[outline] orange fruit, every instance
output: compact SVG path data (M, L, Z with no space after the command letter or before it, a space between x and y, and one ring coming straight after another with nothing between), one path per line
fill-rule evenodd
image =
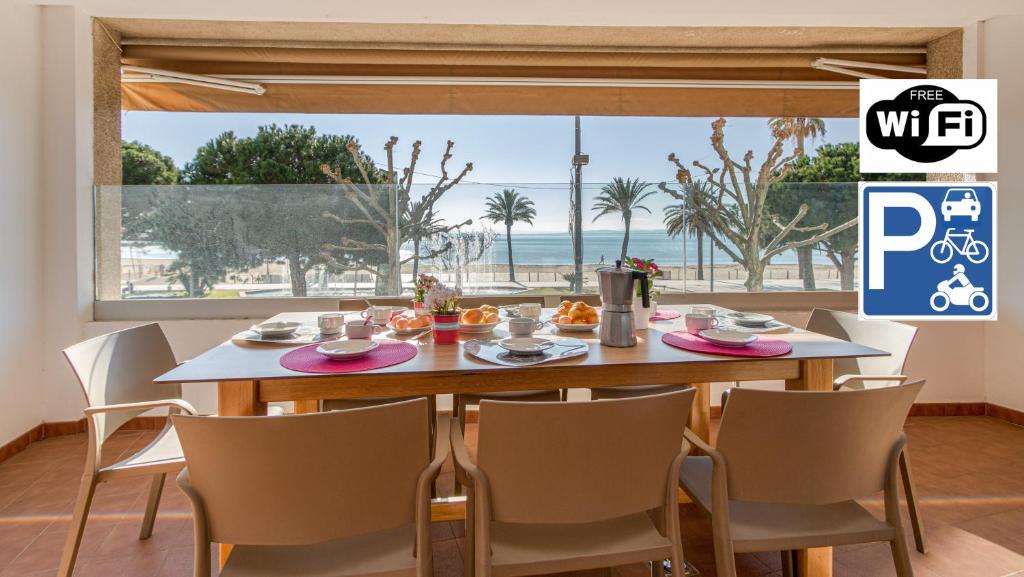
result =
M410 319L403 317L396 317L392 320L392 324L395 328L404 330L409 328Z
M462 322L465 324L479 324L483 322L484 314L483 310L477 309L469 309L464 311L462 317Z

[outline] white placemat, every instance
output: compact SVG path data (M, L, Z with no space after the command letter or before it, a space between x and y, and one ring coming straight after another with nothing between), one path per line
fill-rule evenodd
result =
M471 340L464 343L465 352L472 356L491 363L506 366L528 366L578 357L588 354L589 346L585 341L578 339L565 338L563 339L552 339L557 345L540 354L530 355L514 355L500 346L497 339L493 340Z

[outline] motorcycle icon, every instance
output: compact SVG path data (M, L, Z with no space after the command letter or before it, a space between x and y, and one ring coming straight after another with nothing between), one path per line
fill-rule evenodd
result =
M931 257L935 263L943 264L950 261L955 253L965 257L971 262L975 264L983 263L988 259L990 250L987 244L973 237L974 229L965 229L961 232L955 232L955 229L947 229L944 238L933 243L930 248Z
M990 300L983 287L974 287L964 273L964 266L957 263L954 267L954 275L951 279L940 281L937 286L937 290L930 298L930 307L937 312L943 312L952 304L958 306L969 306L973 311L980 312L985 310L989 305ZM960 286L951 286L954 282L958 282Z

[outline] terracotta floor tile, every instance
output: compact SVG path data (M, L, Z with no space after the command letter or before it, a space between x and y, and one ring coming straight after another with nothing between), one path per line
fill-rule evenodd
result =
M929 555L912 554L916 577L1002 577L1024 568L1024 429L985 417L910 418L906 428L910 443L910 452L928 532ZM0 465L0 577L52 577L59 559L84 462L85 434L45 439ZM192 564L191 504L168 475L154 534L150 541L137 540L149 479L120 480L98 486L92 518L88 524L76 577L190 577ZM838 548L834 551L834 577L885 577L895 574L888 546L881 543ZM709 520L692 505L682 505L680 513L686 559L708 577L716 575ZM435 577L462 577L463 523L455 522L432 525ZM737 555L738 577L781 577L777 552ZM105 462L112 462L144 446L155 432L116 432L107 443ZM557 577L649 577L649 570L645 564L632 564L611 570L564 574ZM449 459L438 484L442 495L451 495L452 467ZM467 443L473 454L476 448L476 424L467 426ZM881 514L881 499L874 497L863 501L869 510Z

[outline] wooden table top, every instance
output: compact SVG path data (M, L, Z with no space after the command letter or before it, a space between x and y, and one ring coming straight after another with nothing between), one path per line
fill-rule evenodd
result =
M405 363L365 372L327 375L292 371L279 365L281 356L295 348L286 346L227 342L205 352L157 378L156 382L182 382L239 381L308 378L344 378L348 375L388 374L393 375L486 373L490 371L526 370L539 371L554 367L581 366L589 367L614 365L620 370L634 366L639 370L654 365L689 363L755 362L875 356L887 356L887 352L798 329L789 333L768 335L793 342L793 351L787 355L771 358L746 358L699 354L671 347L660 340L663 333L683 329L683 317L670 321L652 322L650 330L638 331L638 345L630 348L601 347L597 331L589 333L563 333L567 337L581 338L591 344L589 354L573 359L528 367L507 367L484 362L465 353L462 345L435 345L430 334L420 339L398 336L388 330L374 337L409 341L419 347L418 355ZM296 321L315 326L318 312L290 312L274 316L271 320ZM489 335L461 334L461 341L481 338L509 336L504 321ZM691 306L665 306L685 313ZM552 328L546 327L536 334L550 334ZM545 309L545 318L552 313Z

